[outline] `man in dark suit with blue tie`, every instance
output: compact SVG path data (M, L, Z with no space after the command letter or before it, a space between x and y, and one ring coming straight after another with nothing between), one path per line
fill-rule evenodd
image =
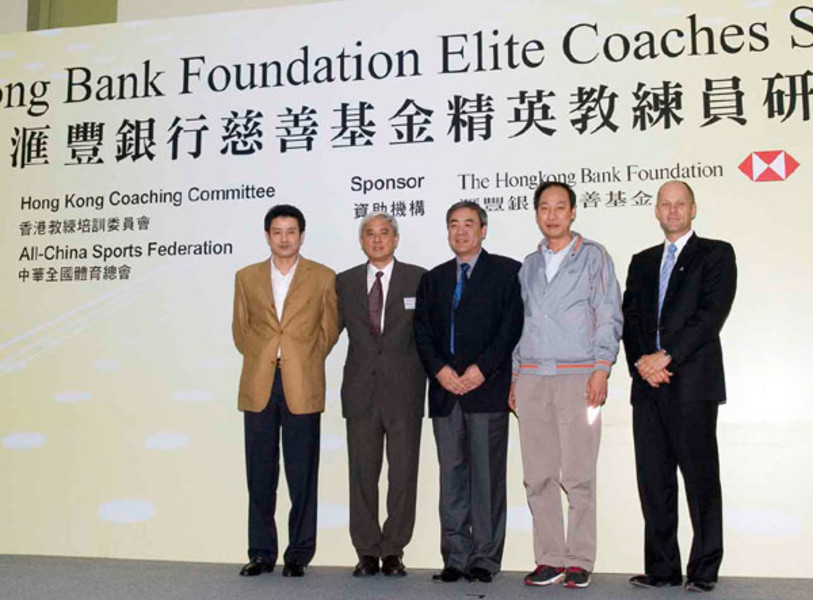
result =
M645 574L634 576L629 582L641 588L683 584L677 533L678 467L683 477L694 536L686 572L686 590L706 592L714 589L723 554L722 503L716 433L718 405L726 400L723 360L719 335L735 298L737 270L733 248L726 242L701 238L694 234L691 225L697 209L692 189L682 181L669 181L660 187L654 212L667 240L634 256L630 265L623 302L625 350L632 380L633 429L639 492L645 523Z
M523 307L517 274L521 265L515 260L487 253L481 246L487 232L487 214L476 202L462 201L451 206L446 215L449 244L456 257L436 267L423 276L418 292L415 319L415 333L418 352L430 378L429 405L440 466L440 496L441 546L444 568L435 578L445 582L453 582L462 578L487 582L500 570L506 523L506 469L508 426L507 398L511 380L512 352L522 332Z
M403 550L412 537L415 519L420 438L426 386L426 376L415 347L413 320L416 291L425 269L398 261L393 257L399 241L398 224L393 216L383 213L371 213L362 220L360 227L360 244L369 261L337 275L337 284L341 328L347 328L349 344L341 391L343 415L347 423L348 460L350 500L350 534L359 559L353 571L355 577L372 576L381 571L387 576L405 576L407 572L402 560ZM379 522L379 481L385 447L388 464L387 519L382 526Z

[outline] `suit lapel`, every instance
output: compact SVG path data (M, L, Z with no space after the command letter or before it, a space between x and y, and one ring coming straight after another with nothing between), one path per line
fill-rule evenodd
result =
M442 289L439 290L441 299L443 303L442 307L445 314L451 315L454 291L457 283L457 264L455 258L444 264L444 269L441 275L441 281Z
M269 305L274 318L279 325L279 320L276 309L271 274L271 260L270 258L261 264L260 282L268 304Z
M365 263L353 269L350 274L350 281L349 283L351 296L350 309L358 312L358 315L364 319L368 324L367 330L370 336L374 336L372 325L369 321L368 308L367 274L368 268L368 263Z
M400 300L402 296L402 290L404 281L403 274L403 267L399 264L397 260L394 260L393 268L391 272L387 295L385 302L385 331L386 329L386 322L390 313L396 302Z
M300 256L299 261L287 293L283 307L283 312L282 323L286 322L290 319L292 302L296 302L297 295L298 291L305 285L310 278L310 272L312 267L310 261Z
M664 299L664 305L665 307L670 298L680 286L686 266L690 264L694 254L696 253L698 244L696 234L692 234L680 254L673 269Z
M406 278L405 267L395 260L391 274L387 296L385 304L386 305L384 318L385 322L384 330L384 334L387 334L389 324L394 323L399 316L403 319L404 310L399 308L399 304L403 303L405 297L407 276Z
M663 243L659 246L653 247L646 253L643 268L644 288L648 297L643 307L649 314L649 318L653 323L657 323L658 319L658 302L660 271L660 267L663 251Z
M350 290L352 302L351 306L355 307L359 312L367 314L367 298L368 294L367 287L367 262L353 269L350 275Z
M488 276L486 273L490 257L483 248L476 262L475 268L471 272L469 279L464 288L459 305L464 303L476 292L479 282ZM455 271L455 280L454 284L456 287L457 281ZM456 263L454 268L457 268Z

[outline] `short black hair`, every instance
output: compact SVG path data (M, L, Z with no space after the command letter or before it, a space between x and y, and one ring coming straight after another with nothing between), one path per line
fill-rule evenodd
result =
M557 186L565 190L568 194L571 209L576 208L576 193L570 185L564 182L556 181L547 181L540 184L534 192L534 199L533 203L535 212L538 208L540 199L543 192L549 188Z
M446 216L446 223L448 229L452 214L459 209L466 208L476 211L480 222L480 226L483 227L488 225L488 216L485 210L476 202L468 200L465 200L454 203L447 211Z
M278 204L269 209L264 218L264 231L269 232L273 220L278 217L291 217L297 219L300 234L305 232L306 223L304 215L299 209L294 206L285 204Z

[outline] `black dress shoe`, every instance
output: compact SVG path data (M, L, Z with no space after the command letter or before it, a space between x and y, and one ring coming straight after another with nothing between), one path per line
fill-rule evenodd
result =
M710 592L715 589L716 583L712 581L698 580L688 580L684 586L686 591L701 592Z
M462 578L467 578L464 572L456 568L452 567L445 567L441 572L441 573L433 575L433 580L440 581L447 583L451 582L455 582Z
M489 583L492 582L493 578L492 574L484 568L480 567L472 567L468 572L468 579L471 581L477 581L485 583Z
M385 576L407 576L407 570L400 557L396 555L390 555L382 558L382 571Z
M282 575L285 577L303 577L305 573L305 566L299 561L294 560L285 564L283 570Z
M379 571L379 562L377 557L371 556L362 556L352 572L353 576L358 577L371 576L376 575Z
M681 579L664 579L646 574L636 575L629 579L629 583L634 586L646 588L658 588L668 586L679 586L683 583Z
M271 573L274 569L274 563L267 559L261 556L254 556L256 557L251 557L249 563L243 566L240 572L240 576L256 576L265 573Z

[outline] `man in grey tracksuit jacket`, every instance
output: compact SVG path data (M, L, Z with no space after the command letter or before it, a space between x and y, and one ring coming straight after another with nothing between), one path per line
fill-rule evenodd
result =
M544 236L538 250L527 256L519 274L524 306L524 329L513 356L513 382L508 402L519 418L525 487L533 520L534 549L537 568L525 578L526 585L546 585L563 581L567 587L588 587L596 553L596 466L601 427L600 408L607 396L607 379L618 352L622 328L621 294L610 256L602 246L569 230L575 215L575 192L563 183L545 183L535 192L534 201L537 222ZM568 529L565 535L561 505L561 489L568 496Z

